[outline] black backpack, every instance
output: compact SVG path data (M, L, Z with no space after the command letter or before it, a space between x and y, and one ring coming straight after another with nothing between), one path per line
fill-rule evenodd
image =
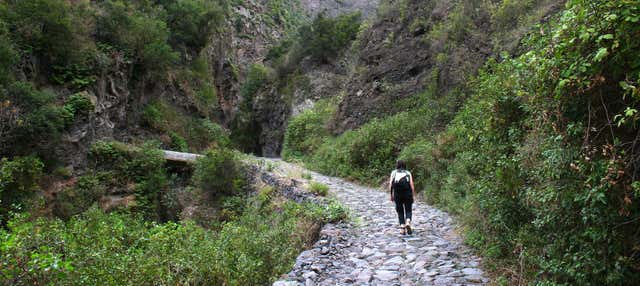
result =
M397 192L402 192L411 191L410 182L410 174L407 173L407 174L397 181L394 174L392 185L393 190ZM396 173L399 172L405 172L407 171L403 171L397 170Z

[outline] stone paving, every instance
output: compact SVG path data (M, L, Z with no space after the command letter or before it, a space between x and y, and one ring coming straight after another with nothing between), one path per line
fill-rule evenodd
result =
M314 285L483 285L489 282L480 267L480 259L471 253L454 231L454 223L449 215L421 202L414 203L413 222L413 235L400 235L395 210L387 192L357 185L338 178L329 177L310 172L313 180L328 185L331 193L350 209L350 222L324 225L319 240L312 248L301 253L298 257L292 271L284 276L282 280L275 282L273 286ZM274 161L282 167L288 168L295 166L279 161Z

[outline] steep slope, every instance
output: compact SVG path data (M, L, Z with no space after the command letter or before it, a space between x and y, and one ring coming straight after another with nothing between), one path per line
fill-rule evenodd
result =
M169 191L169 184L184 185L184 178L167 179L162 173L163 162L155 160L151 149L162 148L180 151L234 148L229 136L228 125L236 113L241 83L250 65L263 60L269 46L306 18L297 1L208 1L192 0L170 1L82 1L73 4L64 0L35 0L31 1L4 1L0 3L0 59L2 66L0 74L0 168L3 173L0 185L0 217L12 208L34 200L41 200L45 203L34 207L48 213L63 205L57 214L64 217L79 212L99 200L106 209L136 204L133 197L146 200L148 196ZM127 157L129 167L108 168L107 174L100 174L103 160L108 165ZM147 166L139 166L142 157L149 161Z
M563 7L555 3L542 1L507 1L485 2L473 11L490 14L490 45L492 55L481 70L462 74L468 77L457 86L448 88L440 77L418 96L409 101L395 100L393 92L383 97L384 89L365 100L357 100L358 93L345 94L337 114L330 103L317 106L292 119L288 127L283 155L289 159L303 160L307 165L324 173L345 177L375 185L382 181L396 159L407 161L426 200L457 214L465 225L466 240L480 252L501 277L497 280L507 284L580 285L625 285L638 279L638 196L637 124L639 64L638 57L640 10L638 1L570 1ZM459 26L463 35L474 31L472 21L465 21L465 8L477 7L466 1L459 1L435 31L447 31L449 43L464 44L451 37ZM449 47L442 58L444 62L456 56ZM405 111L392 110L388 101L393 101ZM370 115L366 107L369 101L377 102ZM354 115L347 112L352 106L361 108ZM341 135L331 136L327 125ZM537 23L524 32L527 23ZM445 83L455 79L450 72ZM346 120L350 125L340 126Z
M314 16L320 13L325 13L329 16L334 17L341 14L357 12L362 13L365 17L374 16L380 0L307 0L301 0L302 7L309 12L310 15Z
M454 109L463 102L465 86L489 57L503 51L504 46L513 47L530 25L539 21L562 6L562 1L531 1L527 4L515 2L480 3L473 1L401 1L396 3L387 3L382 6L379 17L362 33L356 47L354 73L349 76L346 93L331 124L334 133L340 133L360 126L373 118L380 118L404 110L417 108L420 103L406 100L424 92L431 93L431 101L446 97L448 106L440 107ZM491 13L497 9L509 9L511 24L498 25L496 18L503 16Z

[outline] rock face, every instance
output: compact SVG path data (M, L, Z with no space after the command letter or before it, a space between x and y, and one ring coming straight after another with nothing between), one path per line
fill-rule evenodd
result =
M377 19L374 23L362 36L354 74L348 80L348 90L340 105L332 126L335 133L341 133L346 130L356 128L373 118L386 116L401 111L393 105L399 100L418 94L426 89L428 84L436 85L439 96L443 96L453 87L465 81L469 75L480 67L491 53L490 42L487 38L489 28L485 23L490 22L489 15L478 13L472 20L477 31L468 35L453 47L449 47L448 35L434 32L450 15L455 3L448 1L429 1L411 0L405 2L404 6L397 3Z
M453 220L445 213L419 202L414 204L413 221L414 235L401 235L397 226L397 218L393 204L388 200L389 193L356 185L337 178L333 178L311 173L314 181L329 185L331 193L350 209L351 222L325 225L320 234L320 238L312 248L300 254L292 270L274 285L481 285L489 282L480 266L480 259L472 254L455 233Z
M314 15L323 12L330 16L335 16L344 13L357 12L361 12L365 18L374 15L380 1L378 0L300 0L302 6L312 15Z
M188 116L199 117L206 115L227 128L238 111L238 105L241 100L239 92L246 68L253 64L262 62L270 46L276 43L287 31L286 24L272 20L266 1L250 0L233 4L225 25L216 31L200 54L208 64L208 72L214 84L218 102L209 106L203 111L188 93L190 83L177 79L173 74L161 81L147 79L141 80L134 75L132 65L122 54L116 53L107 55L112 63L107 70L102 71L94 83L81 92L91 99L96 109L85 119L71 127L68 134L64 134L62 142L56 149L56 157L62 159L66 166L74 170L83 170L86 166L86 154L91 143L98 140L113 139L124 142L129 142L148 137L155 132L141 125L141 112L148 103L156 99L162 99ZM279 113L288 112L287 106L277 106L262 114L261 121L267 123ZM54 90L61 94L69 94L69 90ZM186 55L192 61L195 55ZM302 7L292 7L299 10L303 13ZM272 128L283 129L280 125Z
M290 118L310 107L320 99L338 96L345 87L344 84L347 78L347 74L341 62L326 64L313 63L308 58L301 63L302 68L301 72L294 80L287 93L282 92L283 89L276 86L271 86L266 90L258 95L254 103L254 111L261 128L260 142L263 157L279 157L281 151L287 124Z
M232 121L238 111L238 103L242 100L238 94L245 70L253 63L262 63L268 51L269 47L276 43L286 32L285 25L267 24L268 8L262 1L251 1L244 1L240 4L232 6L233 16L228 19L224 32L220 33L213 38L207 49L207 54L210 61L214 63L214 76L218 93L219 103L222 113L221 122L227 124Z
M365 30L360 37L355 66L345 85L347 89L331 125L334 133L339 134L347 130L356 128L374 118L381 118L401 111L408 106L395 104L401 100L427 91L433 101L448 95L453 102L450 108L457 108L456 96L449 96L451 92L464 90L466 82L471 78L491 55L504 51L509 51L517 54L519 41L535 22L546 21L563 5L564 1L541 1L529 12L530 16L526 23L517 23L510 27L497 28L492 25L491 10L478 1L466 1L463 7L456 4L461 2L441 0L435 1L410 0L406 1L389 1L382 4L371 27Z

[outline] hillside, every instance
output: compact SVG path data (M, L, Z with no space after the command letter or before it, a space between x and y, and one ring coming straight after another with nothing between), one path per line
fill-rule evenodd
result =
M415 175L424 200L459 215L468 242L484 256L504 284L581 285L625 285L637 280L637 204L636 123L638 68L638 1L569 1L565 6L543 1L507 1L479 4L461 1L444 8L438 1L432 6L406 1L389 7L389 20L375 23L364 35L378 36L357 44L360 55L355 78L339 100L316 106L290 121L286 134L283 155L289 160L302 160L308 166L325 173L374 185L383 182L395 158L405 159ZM411 18L417 7L424 7L443 21L410 26L399 39L379 36L376 26ZM428 40L422 50L411 43L409 31L417 31ZM391 52L401 44L410 47ZM375 68L392 66L396 63L397 69Z
M639 278L637 147L640 68L640 2L636 0L487 0L249 0L104 0L0 0L0 283L14 285L39 284L91 284L109 280L111 284L264 285L288 275L300 284L309 279L320 284L348 280L339 269L309 272L300 261L322 262L331 255L347 260L346 248L322 255L326 230L355 229L380 235L374 243L395 243L397 238L384 231L385 221L360 226L353 218L372 215L349 200L362 200L353 188L377 198L375 208L384 208L385 199L370 188L342 183L342 179L369 186L382 187L396 160L403 159L413 174L421 202L415 204L438 218L431 235L425 231L402 242L405 252L420 244L420 255L431 255L426 247L453 247L437 250L440 261L427 261L412 272L396 269L393 275L360 265L358 270L371 272L366 283L381 280L408 284L435 283L434 269L453 261L461 264L436 274L441 283L491 283L498 285L630 285ZM165 161L162 150L204 154L194 163ZM431 206L452 214L465 243L483 260L479 266L450 231L455 221ZM257 160L250 156L277 157L324 175L311 174L282 162ZM354 233L329 237L350 242L371 242ZM403 252L402 260L414 267L420 260ZM395 260L371 256L366 263L384 263ZM303 250L319 246L315 257L305 257ZM462 278L449 279L467 267L474 268ZM394 251L374 251L390 257Z

